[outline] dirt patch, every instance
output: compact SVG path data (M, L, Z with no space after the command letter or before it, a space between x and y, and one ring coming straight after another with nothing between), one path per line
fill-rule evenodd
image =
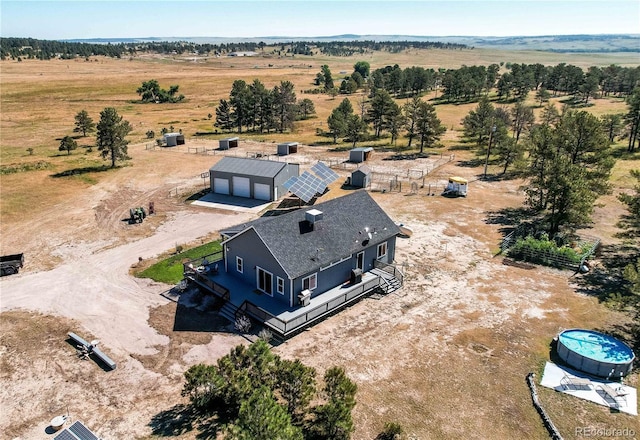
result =
M30 234L17 225L7 225L11 240L22 245L30 259L39 254L49 263L30 261L22 274L2 280L2 387L0 403L11 410L2 412L0 420L10 437L34 438L41 436L49 420L67 409L74 419L81 419L104 438L145 438L154 433L153 423L169 426L182 420L185 401L180 396L184 371L196 362L212 363L238 343L247 343L216 311L216 303L194 293L183 295L177 304L161 295L172 287L129 277L129 269L142 257L145 262L175 248L176 243L197 243L215 235L215 231L251 219L252 215L190 206L185 200L202 189L199 173L220 157L196 155L181 150L152 152L135 145L131 151L152 165L146 173L134 167L124 167L76 199L43 210L42 215L26 222L38 232ZM284 358L298 358L322 372L333 364L343 366L359 386L354 439L373 439L387 421L398 421L413 438L491 437L516 439L525 429L530 439L547 437L531 404L524 377L548 358L548 342L560 329L575 326L600 327L620 318L591 299L577 295L569 282L570 272L503 264L503 258L496 255L503 226L490 222L489 213L521 205L523 196L513 181L475 181L474 171L450 161L429 172L427 183L444 181L448 175L462 175L470 179L468 198L451 199L430 195L428 184L409 197L406 192L372 192L372 196L394 219L412 228L412 238L397 240L396 261L405 272L405 288L387 297L366 299L274 348ZM74 348L65 341L68 330L101 341L102 347L118 364L116 371L106 372L94 362L77 360ZM159 213L136 226L122 221L131 206L145 206L153 200ZM337 153L302 146L302 170L313 164L312 158L329 158ZM272 147L248 142L237 151L237 155ZM194 439L198 431L167 430L177 438ZM348 192L337 183L319 201ZM407 161L383 161L384 153L375 154L372 167ZM342 178L349 176L349 168L336 168ZM594 416L586 411L579 420Z

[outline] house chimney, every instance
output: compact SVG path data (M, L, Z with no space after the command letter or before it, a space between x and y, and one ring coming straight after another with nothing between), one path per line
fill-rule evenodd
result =
M314 230L315 228L315 224L321 220L322 220L323 213L320 211L316 209L312 209L310 210L305 212L305 218L307 222L311 225Z

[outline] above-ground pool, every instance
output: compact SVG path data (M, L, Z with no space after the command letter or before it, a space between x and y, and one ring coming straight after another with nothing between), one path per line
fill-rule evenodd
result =
M600 377L617 378L627 375L632 369L635 356L632 350L625 344L617 339L599 332L580 329L570 329L559 333L557 344L557 352L561 359L571 366L586 373Z

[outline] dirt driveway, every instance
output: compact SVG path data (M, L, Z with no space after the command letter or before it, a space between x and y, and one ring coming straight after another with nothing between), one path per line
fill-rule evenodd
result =
M219 229L248 220L252 214L195 208L168 194L194 192L203 184L199 174L210 167L215 158L178 152L147 152L140 146L130 149L133 156L145 155L146 170L127 167L64 205L48 207L26 224L2 227L5 244L21 244L29 261L24 273L2 279L1 329L2 371L0 392L1 420L7 438L43 438L50 419L68 411L73 419L81 419L105 439L146 438L153 434L193 440L196 434L187 420L180 423L182 373L196 362L212 363L234 345L247 341L217 317L195 309L186 311L161 295L169 286L130 277L129 270L140 258L148 259L175 248L176 244L191 243L213 235ZM372 439L386 421L400 421L412 438L512 438L526 425L531 438L546 438L536 413L530 405L522 377L540 362L546 348L539 341L588 317L595 327L611 319L594 300L576 296L567 273L543 269L529 270L505 266L495 256L502 226L488 221L489 213L521 205L522 194L514 181L475 181L474 169L459 167L454 160L429 173L427 181L436 184L454 173L472 179L467 199L448 199L424 193L373 193L374 197L394 219L408 225L415 231L410 240L399 239L396 260L406 271L406 286L396 294L378 300L367 299L275 348L283 357L297 357L321 371L332 365L342 365L359 385L355 439ZM72 347L64 341L69 330L101 341L101 346L118 364L117 370L107 373L94 363L78 360ZM159 214L140 225L131 226L122 221L130 206L143 205L154 199ZM176 324L183 313L202 326L181 331Z

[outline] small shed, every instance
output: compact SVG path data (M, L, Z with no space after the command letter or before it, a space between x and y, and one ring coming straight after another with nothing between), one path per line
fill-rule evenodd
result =
M298 148L298 142L287 142L285 143L281 143L277 145L277 153L280 157L281 156L298 153L297 152Z
M181 133L165 133L164 136L165 145L168 147L176 146L185 144L185 139L183 134Z
M373 152L373 147L361 147L350 150L350 154L349 159L350 162L359 163L363 162L369 159L369 158Z
M449 178L448 183L443 195L460 196L466 197L467 193L468 181L462 177L454 176Z
M233 137L229 138L219 139L219 149L222 150L229 150L227 149L238 147L239 139L238 137Z
M360 188L365 188L370 185L371 177L371 170L367 165L362 165L357 169L352 172L350 182L351 186L354 186Z

